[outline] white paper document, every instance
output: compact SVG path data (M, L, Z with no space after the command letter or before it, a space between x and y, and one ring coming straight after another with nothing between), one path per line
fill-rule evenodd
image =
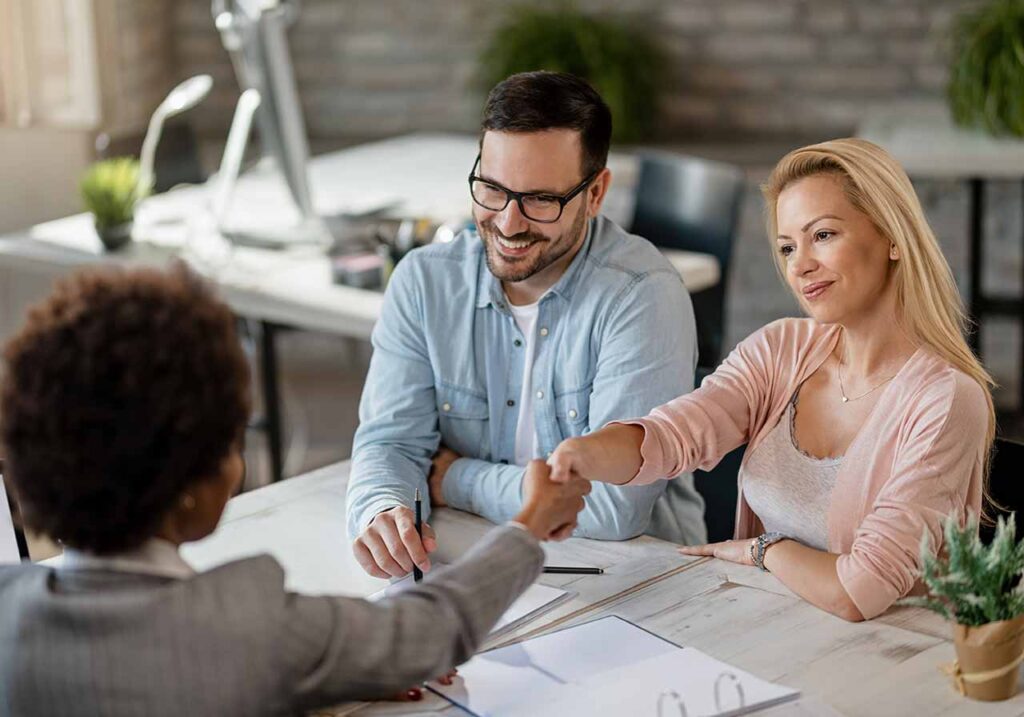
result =
M478 655L461 667L452 687L431 683L429 688L478 717L561 717L569 714L668 717L728 716L737 715L796 698L800 692L766 682L690 648L681 648L618 617L611 616Z
M506 610L490 633L491 637L523 625L571 597L571 592L537 583L534 583ZM398 593L415 584L411 576L406 576L367 598L373 602ZM442 564L435 564L433 569L442 568Z

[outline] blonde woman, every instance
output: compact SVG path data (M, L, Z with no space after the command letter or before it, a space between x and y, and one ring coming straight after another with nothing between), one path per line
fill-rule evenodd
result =
M782 275L810 318L778 320L744 340L699 389L654 410L645 418L613 423L590 435L564 441L549 459L556 480L572 475L615 484L641 485L698 468L711 469L727 452L747 443L740 475L736 540L679 549L683 554L711 556L772 571L791 590L815 605L848 620L872 619L915 588L921 534L940 544L942 517L952 512L962 520L968 511L980 512L994 423L989 377L964 342L965 318L955 284L906 174L884 150L863 140L841 139L795 150L781 160L762 189L767 203L769 234Z

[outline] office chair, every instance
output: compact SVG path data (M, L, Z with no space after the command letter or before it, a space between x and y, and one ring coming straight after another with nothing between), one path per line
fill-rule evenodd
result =
M993 510L994 516L1003 515L1008 517L1008 512L1015 512L1016 534L1018 541L1024 536L1024 482L1022 482L1022 470L1024 470L1024 444L1004 439L996 438L989 476L989 492L996 504L1007 510ZM982 541L987 544L994 538L995 526L982 524L979 529Z
M696 470L693 474L695 488L705 501L705 521L709 542L718 542L732 539L734 534L738 492L738 475L746 444L726 454L716 466L709 471Z
M645 152L640 154L640 169L636 192L635 212L631 231L660 247L713 254L717 259L721 270L720 282L713 287L691 294L696 318L700 367L711 370L720 362L724 332L725 296L734 240L738 224L745 179L743 171L737 167L723 163L666 152Z

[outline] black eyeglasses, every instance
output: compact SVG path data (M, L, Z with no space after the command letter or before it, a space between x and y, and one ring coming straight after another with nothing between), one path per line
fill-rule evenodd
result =
M485 209L498 212L503 211L511 201L515 200L521 213L529 220L540 223L553 223L559 220L566 205L585 189L596 177L600 171L594 172L566 194L560 196L542 192L515 192L500 185L477 176L475 173L480 161L479 153L468 177L473 201Z

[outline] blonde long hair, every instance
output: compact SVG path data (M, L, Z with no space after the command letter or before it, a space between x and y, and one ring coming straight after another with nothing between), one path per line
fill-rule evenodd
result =
M986 448L989 455L995 434L995 415L991 392L994 381L972 352L965 338L969 323L951 270L928 223L909 178L900 165L881 147L865 140L846 137L794 150L781 159L761 189L766 202L768 237L773 244L778 233L777 200L781 192L792 183L812 175L827 174L839 177L849 202L869 217L882 236L897 247L899 259L894 268L898 323L911 339L927 347L939 357L974 379L982 388L988 404L989 420ZM784 273L781 254L774 252L780 273Z

